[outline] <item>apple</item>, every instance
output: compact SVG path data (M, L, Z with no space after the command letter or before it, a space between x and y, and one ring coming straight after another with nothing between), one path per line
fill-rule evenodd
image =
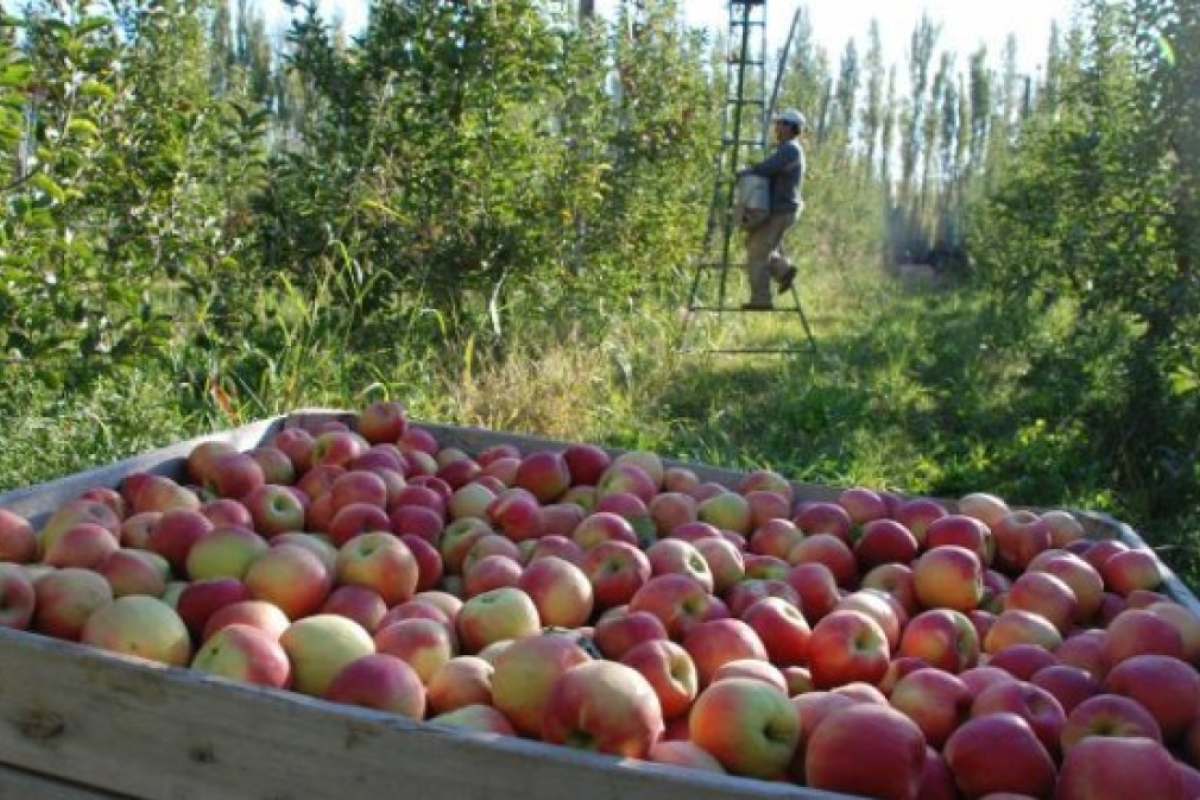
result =
M854 524L845 508L836 502L814 500L801 502L791 520L807 535L828 534L849 542L850 532Z
M885 631L873 618L860 611L846 609L832 611L814 625L809 642L809 663L815 687L823 689L855 681L877 683L886 673L891 655Z
M333 576L322 559L311 550L296 544L284 544L270 547L252 562L243 579L252 599L265 600L278 606L293 621L317 612L333 587Z
M784 776L798 745L801 727L800 718L784 693L761 681L749 678L731 678L711 684L696 698L688 718L690 739L714 757L732 774L767 779L774 779Z
M239 452L231 442L217 440L208 440L196 444L188 453L185 460L185 473L192 483L203 485L211 473L214 463L218 457Z
M440 584L441 580L445 573L444 565L441 554L435 546L421 537L411 534L403 534L398 537L408 547L417 563L418 569L417 592L433 589Z
M1140 738L1088 737L1071 748L1064 757L1055 794L1056 800L1093 800L1100 798L1150 797L1165 800L1185 800L1182 777L1170 752L1161 743Z
M1161 730L1164 742L1172 744L1181 739L1195 718L1200 707L1200 675L1193 666L1178 658L1153 654L1129 657L1113 667L1102 680L1105 691L1130 697L1141 704L1153 715Z
M1059 663L1056 656L1050 651L1038 644L1018 642L1004 647L989 656L988 665L1008 672L1020 680L1028 680L1039 670Z
M266 440L266 444L281 450L289 456L298 474L306 473L311 465L311 453L313 438L312 434L303 428L294 427L280 429Z
M906 564L894 563L879 564L861 577L860 588L876 590L891 597L903 609L906 620L916 615L922 610L916 591L912 567Z
M744 580L768 579L773 580L786 580L790 567L789 562L770 555L760 555L743 551ZM738 535L727 531L722 531L722 535L727 537ZM735 545L742 549L744 545L740 542L734 541Z
M397 621L380 628L373 635L376 652L389 654L405 661L418 675L422 684L427 683L442 666L457 655L457 644L453 630L444 623L428 619L413 618Z
M655 495L647 505L647 510L654 525L657 533L660 537L669 535L682 525L698 521L697 501L690 495L682 492L674 492L666 491Z
M516 586L523 571L521 564L515 559L507 555L493 554L484 557L466 566L463 578L464 597L471 597L493 589L509 586ZM511 541L500 537L494 537L506 542Z
M541 729L543 741L629 758L644 759L664 730L663 717L656 694L643 676L635 670L618 662L599 660L577 665L566 670L554 680L546 700Z
M338 550L335 565L335 573L338 584L362 586L378 592L388 607L394 606L411 598L415 592L419 577L419 567L413 553L403 541L389 532L368 532L355 537L344 543Z
M814 624L831 611L840 598L836 576L825 564L816 562L798 564L792 567L787 574L786 581L796 592L800 599L799 607L810 624Z
M705 750L689 740L668 740L664 738L652 745L646 757L647 761L725 775L725 770L718 761Z
M956 545L939 545L926 550L912 565L913 590L919 603L926 608L945 608L966 613L978 607L983 595L983 565L975 551Z
M902 631L908 621L902 608L888 594L872 589L860 589L841 596L833 611L844 610L857 610L869 616L877 622L885 633L889 649L894 652L899 646Z
M213 497L221 497L240 499L266 483L266 477L262 465L248 453L234 451L219 454L213 457L205 469L205 477L201 484L206 492Z
M642 642L668 639L666 628L657 616L646 611L630 611L624 607L618 607L610 610L601 616L594 626L593 639L603 656L611 660L621 660L628 651Z
M795 500L795 490L791 483L783 476L774 470L758 468L746 472L739 480L735 488L737 492L744 495L754 491L767 491L780 494L790 503Z
M540 510L538 525L541 537L552 535L568 538L589 513L580 505L570 502L561 501L543 506Z
M799 593L785 580L766 578L745 578L730 588L723 597L731 616L742 618L746 610L763 598L776 597L797 608L802 609L802 601ZM829 604L836 602L836 587ZM829 587L833 585L831 575L827 575L829 582ZM806 620L811 620L811 615L805 614Z
M977 665L980 653L980 641L975 627L967 616L960 612L949 609L933 609L923 612L912 618L904 628L897 655L920 658L932 666L957 675Z
M323 697L335 677L347 665L361 657L376 652L371 635L357 623L344 617L330 614L315 614L292 622L279 638L292 666L295 691L314 697Z
M311 457L313 465L332 465L345 467L369 448L370 443L360 435L348 430L334 430L325 431L316 435L312 444Z
M995 684L1011 682L1019 680L1011 673L1005 670L985 664L981 664L963 671L959 675L960 679L966 684L971 691L973 696L977 696Z
M94 569L113 553L121 548L118 536L104 526L92 522L80 521L66 528L49 543L42 558L42 563L56 567L76 567Z
M246 586L237 578L219 577L189 582L184 586L175 602L175 610L193 638L199 641L212 615L219 609L232 604L250 599Z
M812 629L802 613L795 605L777 597L764 597L753 604L740 615L740 619L755 632L766 651L769 661L778 666L793 666L806 665L808 661Z
M99 574L91 570L75 567L65 567L43 575L33 583L36 600L32 629L40 633L56 638L73 641L78 640L84 626L94 611L114 600L113 590L107 580Z
M1170 622L1179 631L1183 645L1183 659L1194 665L1200 664L1200 619L1192 612L1181 604L1173 600L1152 602L1145 609L1157 616Z
M334 587L317 613L335 614L349 618L363 626L370 633L374 633L388 611L386 603L377 591L366 587L351 585L343 585Z
M1178 659L1183 657L1183 639L1178 629L1168 621L1145 609L1123 610L1110 622L1105 631L1101 655L1105 671L1110 671L1123 661L1141 655L1163 655Z
M707 561L694 544L675 538L659 539L644 550L655 576L674 573L688 575L702 585L706 592L713 592L715 584L714 578Z
M571 669L592 660L585 650L569 637L555 634L539 634L516 639L496 657L491 678L492 704L510 720L517 732L530 737L542 737L552 688L559 677Z
M228 498L216 498L205 502L198 510L213 523L214 528L237 526L252 529L253 525L253 520L249 512L241 501ZM122 527L122 541L124 545L124 521Z
M808 563L819 563L825 565L833 574L838 586L843 588L851 586L859 577L858 565L852 549L846 542L830 534L814 534L808 536L789 552L787 562L793 566Z
M938 669L925 667L916 669L899 678L892 688L888 701L891 706L913 720L921 730L928 744L939 750L954 731L971 716L973 696L967 684L954 674Z
M957 505L960 513L980 520L990 527L994 525L1011 512L1007 503L999 497L993 494L985 492L972 492L960 498Z
M291 681L291 666L287 654L276 637L260 628L241 623L232 623L222 627L207 638L196 651L190 663L191 668L205 673L256 685L282 689L289 688Z
M1063 636L1052 622L1039 614L1019 609L1007 609L998 614L983 639L983 648L985 652L991 654L1013 644L1022 643L1039 645L1051 651L1057 648L1063 641Z
M511 736L515 735L515 731L503 714L491 706L480 704L473 704L440 714L431 718L429 722L454 728L484 732L489 734Z
M353 503L361 503L375 506L382 509L386 507L388 499L388 488L383 478L375 472L356 469L349 469L336 477L328 488L331 507L334 515L343 508Z
M792 502L789 495L770 490L755 490L742 493L750 510L751 521L749 530L752 531L763 525L775 520L779 520L794 525L790 518L792 510Z
M165 512L176 509L199 509L201 502L199 496L192 490L163 475L144 473L133 473L122 480L121 493L127 498L132 513L151 511Z
M644 552L628 541L612 540L598 543L584 554L580 567L592 586L595 604L598 608L607 608L627 604L632 597L652 576L652 567Z
M652 577L631 599L628 605L629 611L647 611L658 617L666 629L670 638L679 642L690 627L706 620L729 616L728 610L722 602L707 592L697 580L687 574L669 573Z
M0 627L18 630L27 630L33 620L37 598L33 582L23 568L14 563L0 562Z
M924 547L929 550L948 545L960 546L972 551L978 556L982 565L989 566L994 558L994 541L990 528L977 518L963 514L949 514L930 523L926 529Z
M1015 714L1027 722L1049 754L1056 757L1059 751L1061 735L1066 723L1066 713L1056 698L1047 691L1027 681L1019 680L1012 682L999 682L975 696L971 709L972 718L1005 712Z
M251 529L236 525L216 526L191 546L184 564L184 574L191 580L222 577L243 578L251 563L268 548L267 542Z
M233 624L241 624L258 629L277 640L287 628L291 622L283 611L271 603L259 600L247 600L222 607L212 613L199 640L206 641L222 629Z
M567 465L572 484L594 486L598 483L601 477L611 464L612 460L607 451L595 445L584 443L573 443L568 445L562 453L562 457Z
M326 700L384 711L418 721L424 718L426 704L425 689L419 677L411 666L395 656L383 653L374 653L360 656L346 664L335 674L322 694Z
M811 735L807 742L805 757L805 774L807 785L815 789L881 798L916 799L924 770L926 740L919 726L901 712L890 707L865 704L856 704L825 720Z
M408 426L406 409L400 401L382 399L371 402L360 411L357 418L357 431L371 444L400 442Z
M1003 609L1020 609L1038 614L1051 622L1063 634L1073 627L1079 614L1078 604L1075 593L1065 581L1048 572L1032 571L1017 576L1008 592L1003 596Z
M518 579L517 587L523 590L534 602L542 625L577 629L590 619L595 603L592 585L584 571L569 561L552 555L532 561L527 565Z
M859 526L872 520L887 517L889 513L886 501L878 491L867 487L859 486L854 486L841 490L836 499L837 503L846 509L854 525Z
M942 753L960 791L967 797L980 798L993 793L1007 792L1045 798L1053 794L1057 776L1055 762L1026 720L1013 713L999 712L972 718L957 728L946 741Z
M296 481L296 469L290 457L281 449L268 445L261 445L247 451L247 454L257 462L263 471L264 479L267 483L290 486Z
M999 568L1013 575L1024 571L1031 559L1039 553L1051 547L1051 535L1050 526L1037 513L1026 510L1014 510L990 525L996 546L995 561Z
M537 607L528 594L516 587L502 587L475 596L466 600L456 616L455 623L462 651L467 654L477 654L487 645L506 639L517 639L537 633L542 627Z
M0 508L0 561L19 564L30 563L36 559L38 552L38 538L32 525L25 517L8 509Z
M733 587L745 579L745 562L741 551L733 542L723 538L699 539L691 545L704 559L713 580L713 591L723 596Z
M682 643L696 667L700 688L706 687L719 667L730 661L748 658L768 661L767 651L756 631L742 620L732 618L703 621L691 626L684 637Z
M892 517L907 528L914 536L922 547L925 547L927 531L930 525L942 518L949 516L950 512L943 503L935 499L927 497L913 497L901 500L893 512Z
M493 702L492 682L494 673L494 665L478 656L460 655L452 658L436 670L426 684L426 697L429 710L432 714L441 714L471 705L481 704L490 706Z
M917 557L920 547L917 538L902 523L890 518L871 519L862 524L853 545L853 552L858 563L859 571L864 573L881 564L888 563L898 563L907 564Z
M758 524L749 537L747 546L749 551L761 555L771 555L781 559L786 559L791 550L805 538L805 533L793 522L787 519L777 518Z
M159 599L143 595L132 595L115 599L97 608L88 617L79 634L80 642L106 651L145 659L170 666L187 666L191 660L192 646L187 627L175 610Z
M1034 672L1028 681L1052 694L1068 715L1083 701L1099 693L1102 687L1098 679L1084 669L1064 664L1056 663L1044 667Z
M1075 623L1086 624L1093 620L1099 611L1104 591L1104 582L1099 572L1082 558L1066 551L1047 550L1030 562L1028 569L1032 571L1045 572L1057 577L1067 584L1071 589L1076 601Z
M1084 669L1097 678L1102 677L1105 670L1103 651L1107 632L1099 628L1091 628L1074 632L1068 635L1054 653L1059 663Z
M1123 695L1102 692L1084 700L1068 713L1060 738L1062 750L1067 752L1085 738L1094 736L1107 737L1128 737L1147 738L1159 742L1163 741L1161 729L1153 715L1137 701Z
M750 534L754 524L753 514L750 504L745 496L731 492L724 492L699 502L697 506L697 520L711 524L721 529L726 529L745 535Z
M1162 586L1164 578L1163 569L1156 555L1151 551L1140 549L1131 549L1123 552L1115 553L1101 564L1100 573L1107 589L1124 597L1136 590L1157 590Z

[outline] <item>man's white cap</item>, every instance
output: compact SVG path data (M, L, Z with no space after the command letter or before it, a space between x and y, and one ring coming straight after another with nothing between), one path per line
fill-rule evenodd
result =
M806 120L803 114L799 111L795 109L787 109L777 113L773 116L772 120L776 122L780 121L789 123L799 129L806 127Z

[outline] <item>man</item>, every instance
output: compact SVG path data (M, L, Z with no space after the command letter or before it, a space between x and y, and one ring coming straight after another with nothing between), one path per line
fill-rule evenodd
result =
M747 310L768 310L773 308L770 283L772 278L777 280L780 295L791 290L797 271L781 251L785 234L796 222L803 207L800 190L805 170L805 156L798 139L807 122L799 110L789 109L776 114L772 119L777 148L768 158L743 170L739 175L753 174L770 179L770 214L763 223L747 231L746 246L748 275L751 289L749 302L741 306Z

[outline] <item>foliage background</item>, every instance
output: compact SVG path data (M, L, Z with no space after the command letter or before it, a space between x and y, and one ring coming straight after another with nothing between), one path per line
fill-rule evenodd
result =
M943 51L935 19L917 25L905 64L884 64L876 28L831 55L803 29L781 74L784 100L810 112L808 209L792 240L820 354L752 359L681 354L679 316L704 236L719 130L727 43L681 26L676 2L665 0L611 22L573 19L556 2L380 0L362 32L348 37L297 3L286 35L272 33L254 7L197 0L34 2L9 11L0 34L0 181L0 488L25 485L183 437L304 406L354 406L376 396L402 397L417 417L656 449L664 454L737 466L772 466L799 480L873 485L946 497L984 488L1019 504L1097 508L1131 521L1188 577L1198 577L1194 534L1200 495L1197 258L1200 252L1200 12L1181 0L1080 0L1071 28L1055 32L1040 75L1018 74L1015 42L1000 53ZM711 337L793 335L794 322L729 319ZM931 280L912 282L906 262L932 264Z

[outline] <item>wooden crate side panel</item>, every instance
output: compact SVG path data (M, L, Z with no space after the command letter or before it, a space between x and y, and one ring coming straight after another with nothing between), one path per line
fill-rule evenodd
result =
M730 778L630 760L620 760L514 738L469 733L371 711L321 702L296 694L244 686L186 670L160 668L27 634L0 630L0 761L14 769L51 774L105 791L140 798L314 800L402 796L472 800L500 796L554 800L662 800L683 795L692 800L732 800L736 798L833 798L838 796L787 785Z
M53 777L29 772L0 764L0 798L48 800L118 800L129 796L118 795L84 786L66 783Z

